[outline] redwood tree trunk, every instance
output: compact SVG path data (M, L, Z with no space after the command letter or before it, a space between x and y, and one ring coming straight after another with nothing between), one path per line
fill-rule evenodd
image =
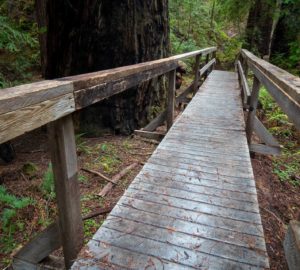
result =
M248 49L261 56L270 56L270 50L272 39L275 14L277 8L275 0L273 4L268 0L255 0L250 10L247 23L246 30L246 46Z
M76 0L70 1L48 0L46 5L47 27L46 47L45 77L49 79L107 69L166 57L169 51L168 22L168 0L130 0L126 1L118 0L103 1L95 0ZM136 128L145 124L156 110L164 104L165 98L164 80L160 78L143 84L98 104L92 106L80 112L80 128L88 133L101 133L106 126L118 132L127 134Z

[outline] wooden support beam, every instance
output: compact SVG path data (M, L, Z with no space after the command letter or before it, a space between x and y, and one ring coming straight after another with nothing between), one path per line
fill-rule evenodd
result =
M205 66L200 69L199 74L200 72L200 77L201 77L208 71L210 67L216 63L216 59L212 59L212 60L208 62Z
M273 137L273 136L266 128L259 119L255 115L253 125L253 130L256 134L265 144L279 148L281 147L277 140Z
M256 76L254 76L253 87L250 100L249 108L249 112L246 125L246 132L248 143L249 144L251 144L251 140L253 129L253 125L256 114L256 110L258 102L258 99L260 87L260 83Z
M160 141L164 138L165 135L162 133L156 132L152 132L141 130L135 130L134 133L135 135L149 139Z
M289 89L290 92L286 89L280 87L276 84L268 77L258 68L254 65L250 63L250 66L254 74L258 79L266 88L271 95L278 104L282 110L286 113L289 118L294 124L297 129L300 130L300 102L298 101L300 98L300 92L298 95L290 90ZM300 90L296 89L298 90L299 93L300 91ZM293 78L291 78L292 82ZM299 82L300 84L300 80L298 80ZM289 95L292 94L293 96ZM296 81L296 79L293 80Z
M267 155L280 155L281 153L281 149L280 147L270 146L262 144L250 144L249 147L250 152L262 154Z
M146 131L150 131L150 132L155 130L158 127L162 125L163 125L163 124L166 119L167 112L166 110L161 113L155 118L146 126L141 130Z
M198 73L200 63L201 55L197 55L195 61L195 68L194 72L195 76L193 88L194 95L198 90L199 74L199 71Z
M299 269L300 263L300 222L295 220L291 220L289 225L288 228L283 245L284 247L285 256L290 270L295 270Z
M177 105L185 100L187 95L192 92L195 86L195 81L194 81L181 93L180 94L180 95L176 97L176 105ZM197 89L199 86L199 82L198 80Z
M32 264L37 264L47 257L50 254L61 246L60 235L59 236L58 224L57 222L53 223L28 243L20 249L14 257L13 262L13 269L23 269L14 267L15 263L16 265L20 264L20 261L24 261L28 262Z
M72 114L49 124L48 127L51 157L55 183L55 188L58 207L59 220L60 236L62 243L66 269L69 269L81 248L83 244L83 225L81 216L80 201L80 197L78 177L77 157Z
M169 84L168 95L167 114L167 129L168 131L171 127L173 123L174 117L174 111L175 95L176 87L175 89L176 74L176 70L174 70L169 72L168 77Z
M250 99L251 93L248 84L247 79L245 75L240 61L238 61L237 64L238 72L240 80L241 87L242 89L243 99L243 103L244 105L248 105L250 103Z

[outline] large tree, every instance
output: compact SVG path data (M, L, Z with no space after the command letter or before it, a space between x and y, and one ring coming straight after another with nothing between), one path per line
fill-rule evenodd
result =
M274 32L276 28L280 12L281 4L282 0L256 0L252 2L252 5L249 12L246 28L246 35L245 39L246 43L246 47L261 56L265 56L270 57L273 40L274 36Z
M47 29L46 34L41 38L44 70L45 78L49 79L107 69L166 57L169 51L168 6L168 0L130 0L126 1L118 0L53 0L44 1L38 0L37 5L37 12L40 26ZM80 113L80 126L85 132L96 133L104 127L111 127L117 132L128 134L134 129L145 124L157 109L163 105L165 100L165 95L163 78L144 83L140 86L113 97L105 101L87 108Z

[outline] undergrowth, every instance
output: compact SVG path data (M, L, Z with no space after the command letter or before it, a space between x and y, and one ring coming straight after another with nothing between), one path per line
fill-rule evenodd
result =
M14 235L16 231L24 231L25 227L25 223L21 218L20 211L30 205L33 205L34 203L33 199L26 197L17 197L9 193L6 188L2 185L0 185L0 198L1 220L1 230L3 234L0 239L0 253L10 253L16 246L14 239Z
M261 113L264 123L272 134L278 139L280 143L283 147L281 155L276 157L272 157L273 170L274 174L278 176L279 180L284 182L288 182L294 186L300 186L300 152L299 148L300 134L296 130L293 124L289 120L286 114L283 112L264 87L262 87L260 91L260 101L262 108Z

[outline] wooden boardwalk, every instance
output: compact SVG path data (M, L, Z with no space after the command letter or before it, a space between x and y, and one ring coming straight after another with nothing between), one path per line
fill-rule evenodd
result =
M183 269L265 269L269 267L254 180L246 137L240 91L236 74L231 72L213 71L183 113L175 123L141 171L132 183L101 227L82 251L72 269Z

